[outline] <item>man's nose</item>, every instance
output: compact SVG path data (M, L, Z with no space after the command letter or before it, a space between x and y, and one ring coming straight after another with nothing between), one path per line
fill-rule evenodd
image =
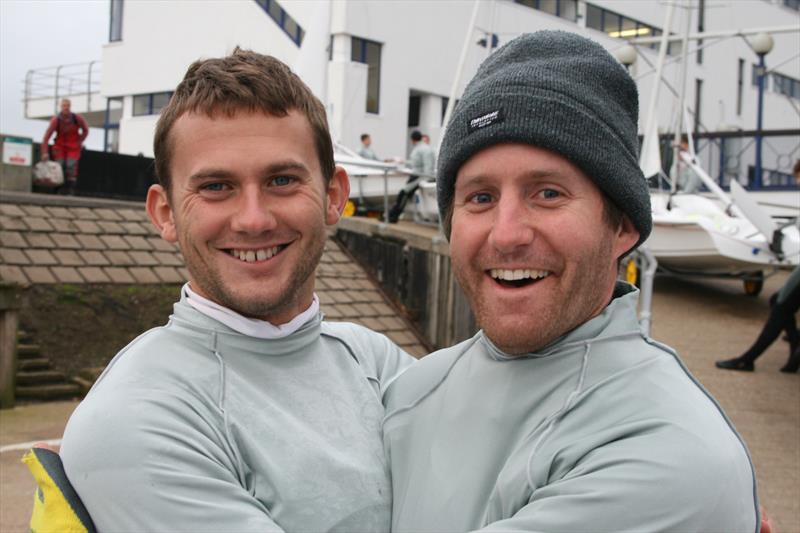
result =
M521 247L529 245L534 241L535 235L529 207L521 199L505 197L500 199L495 210L495 216L489 236L489 242L499 253L506 254L514 252Z
M243 189L240 193L239 201L235 205L236 212L232 215L231 228L233 231L256 235L275 229L277 225L276 219L273 210L275 206L259 191L246 189Z

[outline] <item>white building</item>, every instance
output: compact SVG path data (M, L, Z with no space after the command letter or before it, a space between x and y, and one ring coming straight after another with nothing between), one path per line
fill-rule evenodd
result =
M333 138L346 146L358 147L360 133L371 133L375 151L382 157L407 155L409 131L419 129L438 144L445 109L453 84L475 2L469 0L232 0L110 0L110 42L103 47L100 95L106 100L107 150L152 156L152 141L157 115L193 60L229 54L236 45L275 56L297 69L327 105ZM626 44L625 38L660 35L665 21L666 1L647 0L478 0L475 27L470 31L462 79L456 91L459 95L496 38L500 45L523 32L552 28L577 32L596 40L614 52ZM783 28L791 31L773 32L774 48L765 57L767 69L763 122L763 130L798 132L800 119L800 0L683 0L672 17L671 32L682 36L688 24L691 33ZM756 129L757 93L755 70L759 58L742 36L702 41L702 49L690 54L685 88L693 129L703 132ZM640 122L643 129L658 51L642 44L637 61L629 68L640 87ZM660 131L671 131L680 110L676 100L662 84L658 108ZM784 173L800 155L796 141L777 158L773 165ZM679 83L678 61L665 66L663 77L677 90ZM53 108L51 100L41 118L46 118ZM698 41L689 41L689 51L698 48Z

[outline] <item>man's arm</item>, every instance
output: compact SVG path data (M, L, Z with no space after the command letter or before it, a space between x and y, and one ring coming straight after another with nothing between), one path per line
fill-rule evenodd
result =
M536 471L547 468L543 464L531 467L528 479L543 480L517 512L508 512L514 506L512 494L505 495L509 500L489 502L488 515L511 517L489 523L481 532L518 531L543 532L560 531L583 532L608 531L758 531L761 526L752 485L752 473L746 468L734 447L712 449L689 433L683 434L677 428L668 435L653 428L652 432L642 431L632 437L610 442L587 453L562 476L556 472ZM559 459L566 459L570 452L564 449L549 465L552 470L559 470ZM550 482L543 482L551 475L559 477Z
M50 138L54 132L57 126L57 117L53 117L50 121L40 146L40 160L49 160L49 144Z
M156 531L283 531L272 519L268 509L256 498L250 484L255 473L249 472L230 441L231 437L223 421L224 413L215 413L212 408L183 394L141 388L124 395L113 396L109 403L96 402L80 406L68 424L61 450L66 472L99 530Z
M76 118L78 123L79 129L79 138L81 145L87 137L89 133L89 127L85 119L80 115L76 113Z

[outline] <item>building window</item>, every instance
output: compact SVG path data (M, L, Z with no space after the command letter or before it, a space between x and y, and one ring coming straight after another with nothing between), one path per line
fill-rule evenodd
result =
M791 9L795 10L800 11L800 0L783 0L783 2L784 6L788 7Z
M408 119L407 126L410 128L419 126L420 121L421 95L411 95L409 98L409 102Z
M652 26L620 14L591 4L587 4L586 17L586 27L604 32L613 38L617 38L630 39L640 37L655 37L661 35L661 30ZM673 45L671 42L666 53L673 55ZM655 43L650 45L650 48L657 49L659 44Z
M379 113L380 93L380 78L381 50L382 44L357 37L352 37L351 50L351 61L367 64L368 68L366 110L369 113Z
M696 134L698 132L701 122L701 112L702 94L703 80L699 79L696 79L695 84L694 118L693 130Z
M119 125L122 115L123 101L123 97L109 97L107 100L107 106L104 123L104 151L114 153L118 153L119 149Z
M795 79L785 75L775 72L771 72L773 91L786 96L800 100L800 80Z
M737 116L741 116L742 112L742 108L743 90L744 80L745 60L739 58L738 62L737 83L736 110Z
M256 0L256 2L290 38L298 47L302 44L305 32L293 17L287 13L277 0Z
M122 41L122 31L123 9L123 0L110 0L110 27L109 42Z
M575 22L577 19L577 0L514 0L514 2L549 14Z
M758 86L758 81L759 75L763 69L756 64L752 64L752 85L756 87ZM769 76L764 74L763 79L763 86L764 90L769 90Z
M138 116L155 115L160 113L167 104L173 92L161 92L159 93L155 93L136 95L133 98L133 109L132 116Z
M704 33L705 7L705 0L699 0L698 9L698 16L697 29L698 33ZM697 42L697 46L696 59L697 64L703 64L703 40L699 39Z

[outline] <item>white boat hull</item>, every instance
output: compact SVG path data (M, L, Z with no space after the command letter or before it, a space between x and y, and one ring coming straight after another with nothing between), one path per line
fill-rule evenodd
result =
M800 258L800 233L796 226L785 228L783 232L783 256L779 258L770 249L766 238L746 219L729 217L708 199L695 195L677 195L672 198L673 209L666 210L666 195L653 194L651 198L653 206L653 231L646 244L656 257L660 265L673 270L728 274L748 272L783 266L796 266Z

